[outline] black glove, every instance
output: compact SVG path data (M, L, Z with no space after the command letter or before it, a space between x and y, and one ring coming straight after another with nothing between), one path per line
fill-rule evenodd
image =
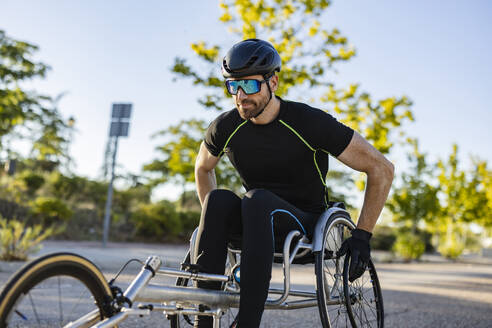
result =
M352 282L358 278L363 275L370 259L370 248L369 241L372 236L372 233L359 229L355 229L351 231L352 237L345 240L342 244L341 248L337 251L337 256L342 256L346 254L350 255L349 276L349 281Z

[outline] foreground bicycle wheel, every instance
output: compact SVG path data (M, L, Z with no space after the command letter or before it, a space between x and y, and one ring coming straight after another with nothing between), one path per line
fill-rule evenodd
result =
M342 211L332 214L327 223L323 235L323 251L315 252L315 267L318 307L323 328L350 327L350 321L345 303L343 272L343 267L345 256L337 257L336 252L341 246L344 240L350 237L350 232L355 226L347 213Z
M89 313L93 313L92 320L81 327L88 327L102 320L105 316L111 297L111 291L102 274L92 262L80 256L70 253L55 253L37 259L29 263L19 270L7 283L0 296L0 328L11 327L62 327Z
M376 271L372 261L369 262L368 267L363 275L359 278L350 283L348 279L349 264L349 260L345 258L344 269L344 288L345 302L349 319L353 328L359 328L363 327L378 328L384 328L384 311L382 293Z

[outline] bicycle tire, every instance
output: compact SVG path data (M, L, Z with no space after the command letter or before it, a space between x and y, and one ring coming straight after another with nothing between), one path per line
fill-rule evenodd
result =
M194 316L185 315L185 314L178 315L169 315L168 318L170 321L170 327L173 328L194 327ZM238 313L238 309L229 309L224 316L221 317L221 325L228 327L231 325ZM176 286L189 286L191 282L188 278L176 278ZM190 263L190 251L188 251L186 255L183 263ZM226 267L226 274L230 274L230 270L232 265L227 260ZM180 268L183 270L183 266Z
M331 214L323 232L323 250L315 252L315 267L317 300L321 323L323 328L347 327L349 323L348 315L344 300L343 277L343 263L345 256L337 257L336 253L345 239L350 236L350 232L355 226L347 212L342 211ZM329 305L328 303L334 301L339 304Z
M344 262L344 274L343 272L345 303L349 319L353 328L360 328L364 327L373 328L384 328L384 307L382 293L376 270L372 260L369 261L367 269L361 277L350 283L348 279L349 261L347 256Z
M175 314L173 315L169 315L168 318L170 321L170 327L173 328L181 328L186 326L182 324L181 323L186 323L193 328L194 322L193 316L183 315L179 315ZM177 286L188 286L189 280L190 279L178 277L175 284ZM190 252L189 250L185 256L183 263L191 263L190 260ZM182 265L180 270L184 270L184 266ZM184 322L180 318L181 316L184 321Z
M110 315L109 306L112 297L110 288L99 269L90 261L81 256L71 253L54 253L36 259L28 263L19 270L9 279L0 295L0 328L12 326L33 327L45 327L62 326L65 320L73 321L94 310L99 310L99 315L95 320L91 321L90 326ZM63 308L67 303L61 301L62 294L72 301L69 306L72 310L69 314L77 317L67 317L63 312ZM59 315L55 316L50 312L55 310L50 302L58 294ZM84 293L90 293L89 299L82 299L83 293L78 299L73 297L73 293L79 293L80 287L88 289ZM88 311L79 307L81 301L87 301ZM34 302L40 300L40 308L36 309ZM58 288L51 287L52 282L57 282ZM73 313L76 307L80 314ZM74 305L73 299L79 302ZM75 289L73 283L77 284Z

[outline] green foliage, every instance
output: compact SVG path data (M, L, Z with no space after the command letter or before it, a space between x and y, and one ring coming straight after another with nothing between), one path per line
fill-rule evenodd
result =
M54 161L58 163L63 159L68 160L68 146L74 119L69 119L66 123L56 108L60 97L54 99L45 95L40 95L34 92L21 89L20 86L22 82L35 78L44 78L49 67L43 63L35 62L32 57L39 47L26 42L15 40L7 36L5 32L0 29L0 150L6 150L9 155L13 152L7 147L11 140L25 139L33 142L32 155L42 161Z
M202 120L193 120L181 121L178 125L169 127L168 129L159 132L154 136L162 136L169 137L170 141L161 146L157 147L157 151L164 157L161 159L156 159L150 163L144 166L143 170L154 174L155 178L151 179L151 184L155 186L162 183L171 182L183 185L195 182L194 166L200 145L207 127L207 123ZM225 185L234 190L238 190L242 187L239 178L228 161L221 161L216 168L216 177L218 185Z
M75 121L72 116L68 120L64 120L61 116L58 110L58 103L63 94L54 99L48 98L48 107L41 108L41 113L37 119L39 124L38 133L34 135L31 153L33 157L40 161L49 161L57 163L64 161L68 164L70 160L68 148L72 138L72 134Z
M447 235L443 242L439 242L438 250L441 254L443 256L450 259L455 259L459 257L462 253L465 247L465 244L457 234L452 233Z
M46 226L50 225L54 223L59 223L67 220L71 217L73 213L71 209L61 200L57 198L49 197L38 197L32 202L31 207L31 211L35 216L39 217L42 223Z
M156 240L160 241L167 240L176 240L177 237L182 237L187 235L198 225L199 219L199 212L180 212L176 211L174 204L168 201L161 201L161 202L150 204L141 204L137 210L132 215L131 220L134 222L137 236L143 237L149 240Z
M7 220L0 217L0 259L6 261L25 261L28 257L28 255L38 251L40 242L41 242L58 231L52 227L47 228L40 224L29 227L20 221L12 220Z
M405 261L409 261L415 259L419 259L423 254L425 250L425 244L421 237L408 231L404 231L406 232L399 233L393 246L393 250L402 257Z
M418 148L418 142L412 139L413 152L407 155L409 161L411 166L407 173L402 174L401 186L394 188L391 196L386 205L393 215L393 220L401 226L409 228L415 234L419 224L426 222L431 223L440 210L440 205L437 196L438 189L428 183L435 177L433 167L426 162L426 154L420 152Z
M410 109L412 102L405 96L375 100L366 92L361 92L358 84L352 84L345 88L336 88L332 79L336 64L350 60L357 52L338 28L326 28L324 16L330 5L330 1L320 0L277 1L259 0L231 0L219 2L222 13L220 20L237 39L242 39L258 37L269 41L277 48L282 60L282 69L279 73L279 87L276 93L279 96L296 97L296 100L305 101L338 115L340 120L359 131L383 153L388 153L403 133L402 126L409 121L413 121L413 115ZM191 46L192 51L201 61L197 67L190 66L185 58L176 58L172 70L177 77L190 79L194 85L205 87L206 93L197 101L207 109L222 110L229 107L229 96L224 86L223 79L218 68L225 50L219 45L212 45L205 41L196 41ZM173 174L181 175L184 181L192 181L193 170L189 168L193 163L182 160L193 156L176 156L177 161L172 164L181 168L184 172L173 169L161 166L159 170L166 176ZM171 153L173 148L180 148L175 151L183 152L183 143L176 145L171 142L164 145ZM335 199L343 198L333 186L330 190ZM235 190L230 180L224 179L225 186ZM338 176L342 179L333 185L340 185L345 182L344 177ZM233 170L229 165L224 169Z
M20 177L23 181L26 187L28 192L30 195L34 195L37 190L44 184L45 180L43 176L35 172L29 171L24 171L20 176Z
M11 132L17 125L21 124L25 121L33 118L33 112L32 107L38 104L38 97L22 90L18 87L18 82L30 79L36 77L44 77L48 67L41 63L37 63L32 60L31 56L38 48L31 44L24 42L15 40L7 36L4 31L0 30L0 141L4 135Z
M488 193L486 182L488 171L484 162L476 163L474 169L470 172L459 169L458 148L456 144L454 144L451 153L446 161L442 160L438 161L438 179L440 187L438 196L441 202L441 210L433 228L435 234L439 236L439 241L438 250L445 256L451 258L455 258L459 256L464 249L467 232L468 223L474 222L486 227L492 216L492 210L488 205L487 193Z
M392 249L397 237L396 229L389 226L377 225L374 229L370 244L372 249L388 251Z
M485 228L492 228L492 171L487 168L487 161L475 160L473 171L471 173L470 189L472 194L469 196L474 198L468 200L474 204L470 205L477 211L476 216L473 221Z

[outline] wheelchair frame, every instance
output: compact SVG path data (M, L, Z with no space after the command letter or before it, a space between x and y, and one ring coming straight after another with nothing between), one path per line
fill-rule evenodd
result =
M161 311L177 319L179 315L191 315L212 316L214 328L220 327L220 320L229 308L239 308L240 292L232 273L225 275L193 272L167 267L161 267L162 261L158 256L150 256L136 276L124 292L114 286L108 285L101 273L91 262L75 254L67 253L60 253L46 256L29 264L12 278L7 287L2 293L3 297L0 301L0 314L3 319L7 311L14 311L9 302L17 302L15 294L24 289L19 281L35 280L35 269L61 261L70 260L85 267L94 276L94 280L100 283L105 295L113 295L101 306L98 302L99 308L64 326L72 328L79 327L108 328L113 327L130 316L145 316L154 311ZM322 251L324 257L326 253L324 247L326 229L336 224L338 220L343 220L348 229L356 228L346 210L340 207L331 207L320 216L315 227L312 243L297 230L291 231L285 238L282 255L276 252L274 256L283 258L283 289L270 288L268 293L280 297L272 299L268 298L265 304L265 309L275 309L290 310L318 306L318 293L290 289L290 267L295 259L301 258L310 252L318 254ZM339 288L342 281L348 279L346 275L348 261L344 260L344 274L329 275L335 278L332 286L320 287L330 289L324 291L325 295L322 299L323 305L344 305L347 301L357 303L357 297L363 297L361 292L359 296L347 290L344 283L344 293L334 293L335 285ZM223 282L226 290L210 290L184 286L172 286L149 283L155 275L163 275L195 281L199 280ZM382 327L384 315L380 290L375 302L380 302L377 315L378 327ZM190 259L195 258L193 252L197 230L190 239ZM235 264L234 250L229 250L228 256L231 265ZM378 280L371 262L371 279ZM300 237L292 248L293 241L295 237ZM341 214L341 218L331 217L335 214ZM322 279L327 274L322 269ZM295 300L288 300L290 296L298 298ZM101 315L108 317L101 321ZM136 303L140 303L136 307L132 305ZM332 324L328 321L328 328ZM318 287L318 274L316 274ZM352 320L352 326L356 326Z
M208 315L213 317L214 328L220 328L220 318L228 308L239 308L239 292L234 292L218 290L207 290L194 287L168 286L149 283L154 275L163 275L194 280L216 281L226 283L233 283L233 276L214 274L196 273L165 267L161 268L162 260L156 256L150 256L139 273L122 295L132 302L151 303L162 303L158 305L152 305L152 309L148 308L135 309L123 307L119 313L91 327L94 328L107 328L112 327L126 319L130 315L148 315L152 311L162 311L169 315L177 314L194 315ZM303 256L308 252L322 251L323 232L328 221L332 214L342 211L348 214L343 208L332 207L322 214L315 227L312 244L305 235L298 241L291 254L290 249L293 239L302 234L296 230L290 232L286 237L283 248L283 254L276 253L275 256L283 256L284 289L269 288L269 294L277 294L281 296L276 299L268 299L265 304L265 309L281 309L288 310L318 306L316 293L303 291L291 290L290 285L290 266L295 258ZM89 318L86 316L67 326L71 328L79 327ZM306 299L287 302L288 296L300 297ZM196 238L196 229L190 241L192 251ZM342 300L331 300L328 305L340 304ZM207 305L211 310L198 309L198 305ZM95 318L99 315L98 311L94 311L90 314ZM181 304L192 304L196 307L182 307Z

